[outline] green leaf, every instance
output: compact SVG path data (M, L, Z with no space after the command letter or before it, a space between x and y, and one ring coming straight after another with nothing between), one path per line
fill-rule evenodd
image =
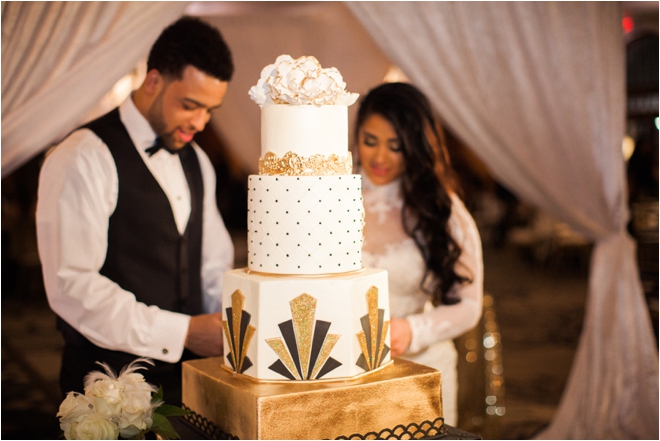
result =
M169 420L165 416L155 413L152 414L153 423L151 429L151 431L167 439L173 440L180 439L179 435L173 427Z
M181 416L190 415L191 412L182 408L172 405L167 404L163 404L155 409L154 412L167 417L176 416Z
M163 390L162 385L160 385L158 390L152 397L152 398L151 402L153 403L159 401L164 401L163 398Z

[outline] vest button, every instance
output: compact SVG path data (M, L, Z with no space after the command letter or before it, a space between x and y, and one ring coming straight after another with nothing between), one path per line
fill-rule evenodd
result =
M167 355L169 351L168 350L167 348L163 348L162 351L163 354L166 355Z

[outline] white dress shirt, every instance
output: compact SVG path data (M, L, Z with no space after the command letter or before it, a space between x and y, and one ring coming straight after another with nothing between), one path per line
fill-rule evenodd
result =
M177 362L181 357L191 316L140 303L134 295L99 273L106 257L109 219L116 208L119 182L115 162L107 146L90 129L81 129L74 132L48 154L40 174L36 219L39 254L41 258L46 291L50 305L54 312L99 347L131 353L168 362ZM201 269L204 313L219 312L221 308L222 274L233 266L233 244L218 211L215 199L216 180L212 165L206 154L193 142L201 166L204 188ZM143 160L169 199L179 232L185 232L191 210L190 192L179 157L161 149L151 157L143 151L154 144L156 134L129 97L119 108L120 117Z

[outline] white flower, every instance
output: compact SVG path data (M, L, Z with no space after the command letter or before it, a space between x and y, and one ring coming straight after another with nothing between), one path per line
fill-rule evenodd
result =
M122 413L119 418L118 422L119 432L123 438L131 438L138 434L141 431L151 428L153 421L150 415L148 416L144 413L138 413L134 414Z
M150 359L140 358L123 368L118 377L106 363L97 363L103 367L105 372L95 371L88 374L85 378L85 395L73 392L69 393L61 404L57 415L60 419L60 426L66 439L116 439L120 435L124 438L131 438L152 428L153 422L152 416L154 409L161 405L162 401L152 402L152 393L158 391L156 387L146 382L143 376L136 371L146 368L140 365L141 361L153 365Z
M71 439L71 429L73 424L77 424L79 422L87 415L95 411L91 400L82 394L74 392L69 392L61 404L58 412L55 416L60 418L60 427L64 434L66 439Z
M122 437L129 438L140 432L138 431L149 429L154 421L150 418L154 407L151 402L151 395L155 388L144 381L144 377L140 374L136 373L124 373L118 378L123 384L123 391L121 405L122 411L119 418L119 426Z
M123 412L135 413L142 412L150 412L152 407L151 402L151 394L155 391L153 386L147 383L142 375L137 373L133 373L126 375L122 375L119 379L123 385L123 391L121 405Z
M111 378L97 380L85 387L85 395L93 402L96 411L108 417L111 417L120 413L123 390L123 386L121 382Z
M109 419L97 412L92 412L82 417L80 421L72 423L72 426L68 436L65 435L66 439L110 440L114 440L118 438L119 434L119 430L116 424Z
M93 409L91 401L85 396L76 392L69 392L66 397L60 405L59 410L56 416L62 419L70 420L74 420L80 416L90 413Z
M274 103L300 105L351 105L356 101L359 95L345 91L346 85L339 71L335 68L323 69L316 58L309 56L304 56L295 60L288 55L282 55L277 58L275 63L267 66L261 71L261 76L256 85L250 89L249 94L254 101L261 106Z

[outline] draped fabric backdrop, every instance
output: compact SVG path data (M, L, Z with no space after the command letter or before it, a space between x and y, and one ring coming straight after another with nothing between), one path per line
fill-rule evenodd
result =
M352 2L348 5L386 54L428 95L446 124L482 158L497 179L521 197L552 214L595 241L590 270L589 292L582 334L567 385L551 425L540 437L557 439L658 438L658 355L637 269L634 242L626 232L627 210L624 161L621 152L625 121L625 56L619 5L615 2L548 3L544 2L413 2Z
M78 126L114 83L136 66L137 62L145 55L164 27L181 15L187 3L183 2L2 2L2 178L6 177L19 166Z

